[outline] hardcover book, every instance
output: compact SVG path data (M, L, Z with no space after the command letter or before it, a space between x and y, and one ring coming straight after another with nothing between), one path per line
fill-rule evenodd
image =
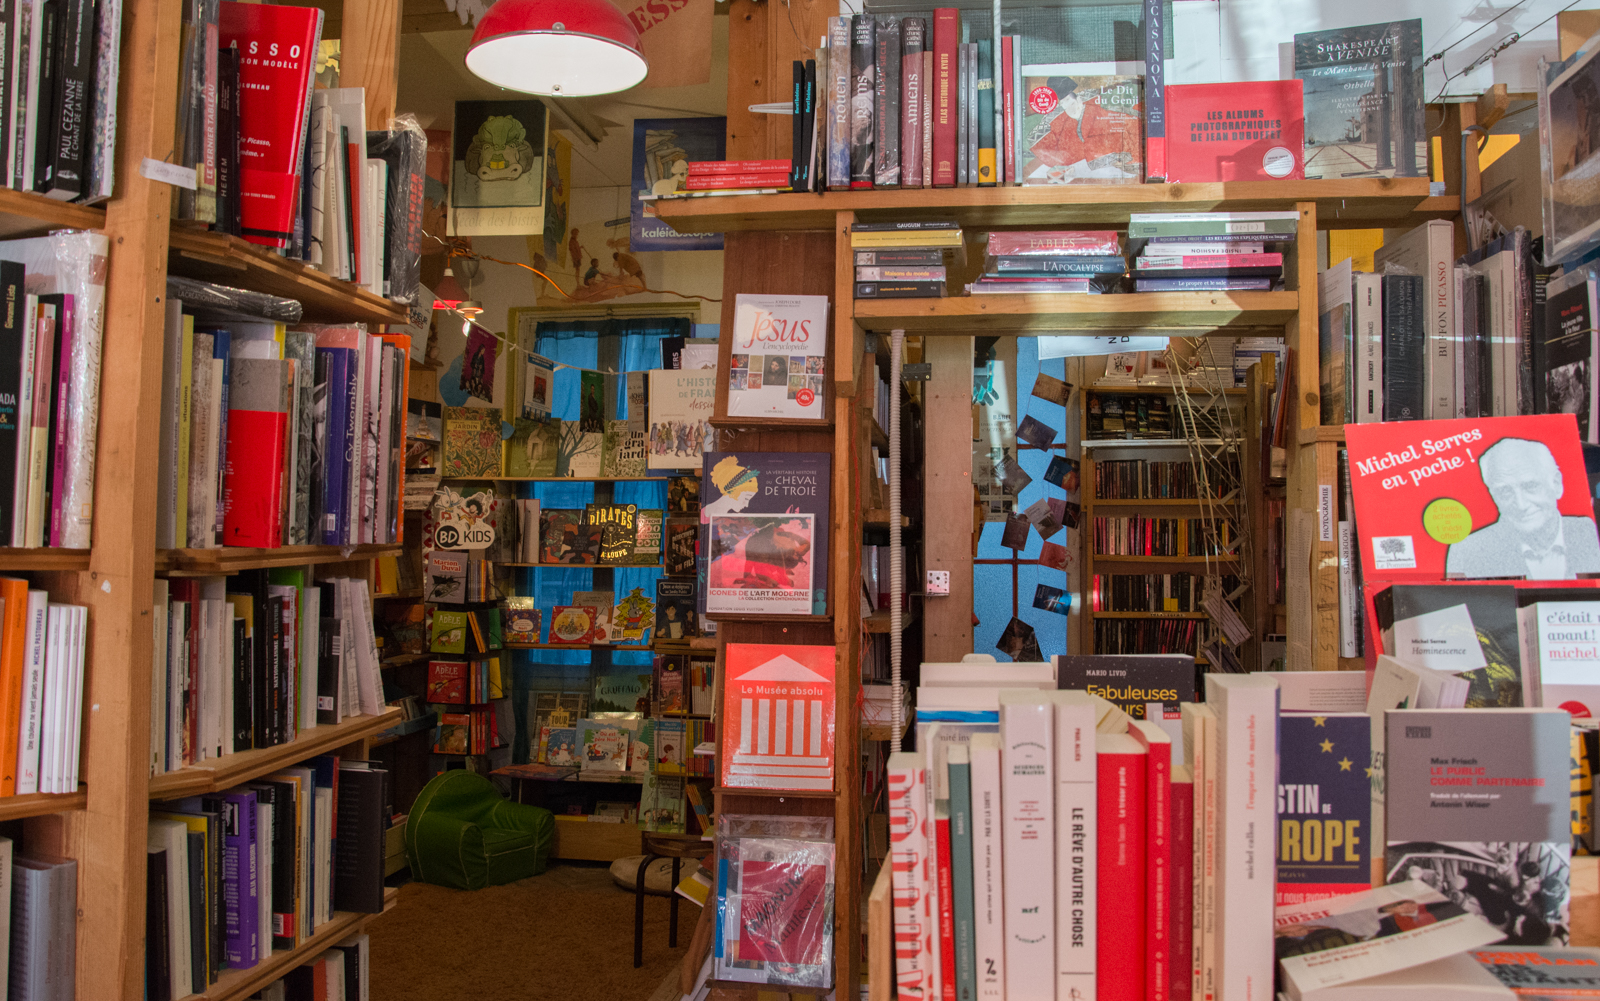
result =
M1418 19L1294 34L1294 77L1303 84L1305 178L1427 176L1427 154L1424 108L1422 21Z
M605 627L600 621L598 610L593 606L558 606L553 607L549 635L549 643L580 645L606 642Z
M1023 80L1022 184L1142 183L1144 176L1143 140L1144 128L1140 78L1133 76L1025 76Z
M545 512L543 519L541 564L593 564L597 562L600 548L601 526L586 522L585 512L573 510L552 510Z
M696 598L694 581L658 578L656 582L655 626L655 638L660 641L681 640L700 635L696 610Z
M825 453L709 453L705 455L701 500L702 521L705 527L703 550L707 563L706 614L824 615L827 611L827 530L831 457Z
M824 988L832 981L834 865L834 846L831 841L764 836L729 838L718 852L718 911L734 918L719 924L712 969L716 979Z
M702 369L680 370L656 369L649 372L649 400L648 469L699 469L701 456L705 448L713 442L715 433L708 422L713 415L717 377L715 371Z
M430 661L428 670L427 695L426 702L465 705L470 702L469 681L467 675L471 665L463 661Z
M1371 717L1363 713L1317 715L1285 713L1279 719L1280 760L1277 787L1278 838L1276 906L1280 908L1371 889Z
M445 406L443 413L443 436L441 456L441 474L446 477L491 477L501 475L501 442L499 413L483 408Z
M514 596L504 599L506 615L504 641L508 644L532 644L540 642L541 614L533 597L520 597Z
M826 420L828 415L825 397L827 328L829 304L827 296L776 296L739 294L736 300L728 395L728 415L733 416Z
M1517 610L1524 680L1524 705L1566 709L1576 719L1594 719L1600 715L1600 633L1600 601L1539 601ZM1591 595L1592 591L1574 591L1572 596Z
M1386 713L1385 882L1416 880L1449 890L1453 903L1480 915L1513 945L1565 945L1568 939L1570 883L1569 715L1558 709L1478 709L1470 710L1392 710Z
M561 422L545 419L517 418L512 421L513 431L512 437L502 442L504 476L514 478L554 477L556 473L561 431ZM474 438L472 442L476 448L477 442Z
M664 535L664 572L670 576L694 575L695 570L695 554L699 531L697 518L673 517L665 520Z
M598 529L600 541L597 562L602 565L616 566L628 564L632 559L637 539L637 506L632 504L610 504L606 505L590 505L586 508L584 528L592 532Z
M1197 701L1197 682L1194 658L1185 656L1069 655L1053 657L1059 689L1084 691L1113 703L1134 719L1150 718L1152 722L1180 719L1180 703Z
M434 609L432 616L430 652L461 654L466 653L467 634L471 612L459 610Z
M1300 80L1239 83L1171 85L1166 88L1167 183L1299 179L1304 177L1302 146L1304 127Z
M835 697L834 688L836 650L831 646L814 646L729 643L726 647L726 677L719 731L722 737L722 785L730 787L827 791L833 789Z
M1465 708L1514 707L1532 704L1524 685L1525 666L1521 660L1515 588L1503 585L1456 583L1398 584L1374 591L1372 602L1381 650L1407 666L1449 673L1468 682Z
M850 187L855 188L872 188L875 175L874 134L876 46L876 18L870 14L857 14L852 17L850 58L851 90L849 101L850 153Z
M604 771L626 771L627 767L631 732L626 728L618 725L618 721L606 719L580 719L577 723L579 758L580 767L585 770Z

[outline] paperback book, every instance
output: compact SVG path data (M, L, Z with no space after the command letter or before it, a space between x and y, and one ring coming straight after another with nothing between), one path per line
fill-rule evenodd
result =
M829 481L832 457L824 453L711 453L706 454L700 495L706 564L706 614L823 615L827 610Z

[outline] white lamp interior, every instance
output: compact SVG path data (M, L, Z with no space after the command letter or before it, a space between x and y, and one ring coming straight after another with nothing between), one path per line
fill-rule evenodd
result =
M489 83L516 91L535 94L577 97L613 93L629 89L642 81L649 70L644 59L633 50L609 40L568 32L528 32L501 36L482 42L467 53L465 61L469 70Z

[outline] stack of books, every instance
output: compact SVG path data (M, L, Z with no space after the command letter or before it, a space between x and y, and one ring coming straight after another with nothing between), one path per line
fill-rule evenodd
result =
M858 222L852 225L851 242L856 270L855 298L932 298L945 296L947 274L945 253L962 249L962 231L955 222L941 220L890 223Z
M281 979L263 988L250 998L262 1001L296 1001L301 998L325 997L330 1001L362 1001L370 996L369 951L369 935L362 934L342 942L290 971Z
M1299 213L1288 211L1273 212L1201 213L1155 213L1130 215L1129 238L1144 243L1134 264L1135 289L1139 292L1194 291L1266 291L1282 287L1283 253L1268 251L1268 245L1295 240Z
M1119 291L1127 268L1118 233L1111 231L1021 231L988 233L983 276L965 288L969 294L1046 293L1109 293Z
M754 161L689 161L685 189L690 192L715 192L733 194L774 193L791 187L791 162L784 160L758 160Z

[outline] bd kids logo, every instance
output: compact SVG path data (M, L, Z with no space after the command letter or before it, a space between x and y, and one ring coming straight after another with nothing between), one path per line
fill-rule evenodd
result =
M494 542L495 535L493 527L483 522L473 523L447 522L436 527L434 537L436 547L447 550L476 550L485 548Z

